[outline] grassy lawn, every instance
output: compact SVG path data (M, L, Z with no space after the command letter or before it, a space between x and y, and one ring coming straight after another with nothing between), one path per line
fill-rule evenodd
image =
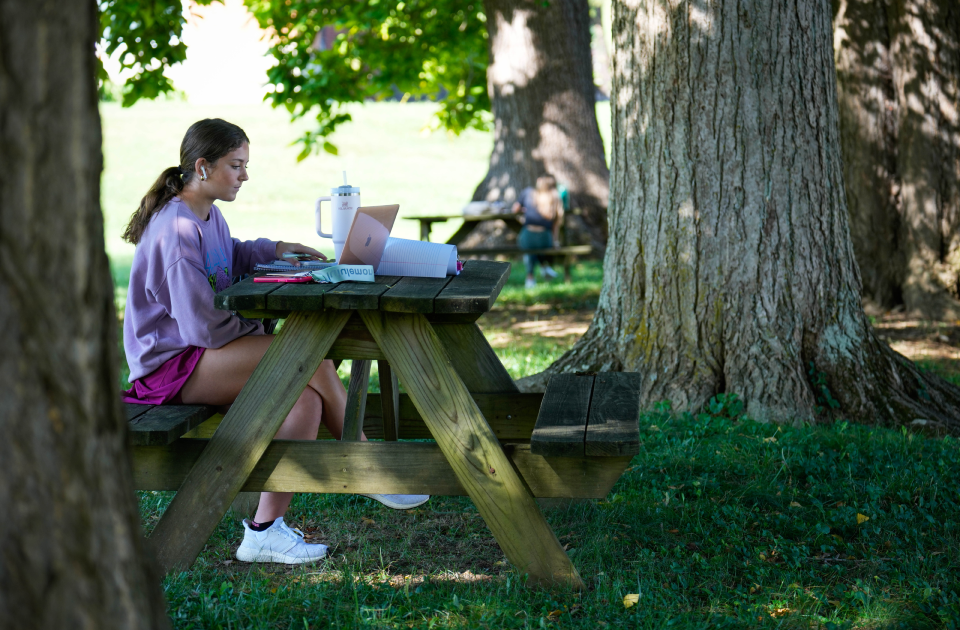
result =
M287 520L332 549L329 558L316 566L247 565L233 560L241 530L234 515L225 517L192 570L165 578L164 585L174 628L314 629L319 628L960 628L960 453L956 439L840 423L820 426L787 427L759 424L741 416L736 399L721 399L699 414L653 411L641 418L641 450L607 499L546 506L545 514L588 587L580 595L529 588L505 559L469 498L437 497L415 511L395 512L353 495L298 495ZM486 167L490 138L482 134L422 136L419 131L429 116L429 105L369 105L354 112L357 121L334 138L342 153L295 164L296 149L287 146L300 132L269 107L199 108L181 103L144 103L130 110L105 105L104 213L119 306L122 310L132 249L118 240L123 223L154 176L175 160L179 140L190 121L216 114L242 125L252 138L251 180L238 201L224 209L236 237L263 236L323 245L312 233L312 202L348 168L366 203L400 202L405 216L454 212L467 200ZM522 265L516 264L494 311L479 320L484 332L514 379L538 372L562 354L587 328L598 299L602 272L599 262L578 264L572 284L552 283L524 290ZM902 353L915 350L923 368L960 383L960 327L937 322L877 321L878 332ZM171 493L139 492L142 523L149 533L171 498ZM416 222L404 221L400 233L415 238ZM435 230L440 239L457 227L452 223ZM636 595L637 604L625 607L626 595ZM379 390L375 369L370 389Z

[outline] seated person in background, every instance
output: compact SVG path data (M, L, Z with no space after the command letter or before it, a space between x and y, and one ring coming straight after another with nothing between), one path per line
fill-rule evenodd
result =
M232 405L273 340L260 323L214 307L214 294L230 286L233 278L251 272L256 264L270 262L290 251L323 258L320 252L299 244L260 239L245 242L231 237L226 221L214 201L233 201L248 178L249 141L242 128L219 119L204 119L190 126L182 140L179 165L164 170L140 203L124 233L124 239L137 245L131 270L124 322L124 346L133 387L123 394L123 402L145 404L183 404ZM285 525L283 517L294 494L286 492L263 492L253 521L243 520L244 536L236 557L245 562L279 562L294 564L317 560L326 554L326 545L305 543L303 535ZM347 395L331 360L323 361L274 437L281 439L316 440L321 421L336 438L341 436ZM403 510L423 503L430 497L415 495L367 495L391 507Z
M513 206L513 213L519 213L522 209L524 216L524 224L518 237L518 244L521 249L546 249L552 247L559 247L559 232L563 219L563 207L555 179L552 175L545 175L537 178L536 187L524 189ZM536 283L534 275L536 264L540 260L542 277L553 280L557 275L550 265L548 257L540 257L530 254L524 254L524 260L527 272L525 287L531 289Z

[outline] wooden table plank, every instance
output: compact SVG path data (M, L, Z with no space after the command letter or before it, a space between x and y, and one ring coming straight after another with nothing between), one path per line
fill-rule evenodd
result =
M280 283L254 283L252 278L248 278L216 294L214 298L215 308L237 311L246 310L261 310L266 308L266 296L284 286Z
M453 369L431 324L421 314L375 313L362 311L361 316L405 386L444 455L508 558L521 572L529 574L534 582L544 585L562 585L575 588L584 588L581 579L529 492L505 455L498 441L462 381Z
M588 424L591 395L594 385L595 376L580 376L572 374L560 374L552 377L548 383L531 441L532 452L538 455L552 457L556 456L569 457L583 456L585 451L585 437Z
M309 283L305 284L281 284L280 288L268 294L266 300L267 310L292 311L318 311L324 308L324 294L339 287L341 283L331 284Z
M537 417L543 395L538 393L518 393L514 394L470 394L499 441L524 442L530 439ZM408 394L402 392L399 396L398 408L399 418L399 440L429 439L433 437ZM386 415L382 402L382 394L368 394L363 429L369 439L386 438L382 430ZM187 435L193 438L207 438L213 435L222 417L215 416ZM332 435L321 425L318 435L319 439L332 439Z
M145 413L154 407L154 405L147 405L132 403L123 403L126 419L129 422L133 420L137 417Z
M462 324L444 324L436 323L434 328L452 364L471 393L516 393L520 391L476 323Z
M487 312L492 308L509 275L510 264L505 262L474 260L464 262L464 270L460 275L453 278L434 300L434 313L468 313Z
M163 445L171 443L192 429L198 426L217 413L216 407L209 405L162 405L149 407L148 411L137 416L128 423L132 445Z
M450 281L452 277L448 276L443 278L423 278L405 277L380 297L380 310L392 312L432 313L434 309L434 300L439 293Z
M433 443L353 442L274 440L268 447L241 490L246 493L269 491L283 492L427 494L441 496L466 496L467 492L457 478L438 445ZM605 498L629 463L630 458L545 458L531 454L529 445L504 444L504 452L536 498ZM137 490L170 491L180 487L189 469L195 464L209 440L183 439L168 446L134 447L134 483Z
M334 289L324 294L324 308L344 310L376 310L379 306L380 296L400 280L400 276L376 276L374 282L370 283L360 282L347 282L341 283Z
M204 452L190 471L151 536L160 566L165 573L177 569L186 569L192 564L260 458L350 316L347 311L322 311L313 313L295 313L286 323L259 363Z
M595 381L586 435L585 456L630 456L639 454L640 374L634 373L611 372L598 374Z
M347 394L342 436L341 441L360 441L363 428L363 421L366 406L371 364L370 360L353 360L351 366L351 372Z
M399 436L400 419L399 400L399 389L398 380L395 372L387 360L380 360L378 364L378 370L381 394L380 398L383 421L383 439L390 441L396 441Z

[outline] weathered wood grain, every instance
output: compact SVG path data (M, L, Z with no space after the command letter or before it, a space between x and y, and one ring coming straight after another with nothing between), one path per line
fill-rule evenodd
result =
M387 360L382 360L377 362L381 393L380 397L382 414L383 439L390 441L395 441L399 438L400 424L399 393L399 386L396 374Z
M399 276L376 276L374 282L370 283L358 282L347 282L341 283L334 289L324 294L324 307L330 309L351 310L355 309L362 310L373 310L379 307L380 296L401 279Z
M609 372L597 374L595 380L586 435L585 456L631 456L639 454L640 374L633 373Z
M123 403L125 415L128 422L152 409L155 405L146 405L131 403Z
M248 278L216 294L213 300L216 308L236 311L249 310L261 310L266 308L266 296L285 285L278 283L254 283L252 278Z
M583 456L585 452L585 439L589 416L591 395L594 387L594 376L579 376L572 374L560 374L552 377L548 383L531 439L531 451L535 454L547 457L572 457Z
M424 278L404 277L389 290L380 297L380 310L395 312L403 312L432 313L434 309L434 300L439 293L450 281L452 277L436 278Z
M456 476L468 493L510 561L539 584L584 588L581 579L529 492L505 455L497 439L450 362L436 333L423 315L361 311L361 316L408 391Z
M276 491L326 493L375 493L428 494L438 496L463 496L467 494L438 445L429 443L299 441L276 440L271 443L243 486L243 492ZM531 454L528 444L506 444L502 450L535 497L572 498L604 498L630 462L630 458L545 458ZM184 439L168 446L134 447L134 484L137 489L160 491L177 489L206 446L209 440Z
M520 393L516 394L470 394L500 442L522 442L529 440L535 424L543 395L538 393ZM432 439L432 435L424 423L419 412L405 392L399 395L399 439ZM381 394L368 394L364 424L364 433L371 439L383 439L384 415L382 409ZM183 436L193 438L208 438L212 436L223 417L218 414ZM331 434L321 425L318 439L334 439Z
M341 284L306 283L308 284L281 284L280 288L268 294L266 300L266 306L267 310L286 311L315 311L324 309L324 294L337 288Z
M190 471L151 536L163 572L189 567L196 558L308 382L349 317L349 313L341 311L322 311L310 313L297 313L289 319L260 362L200 458Z
M218 412L214 406L202 405L161 405L149 407L146 412L138 415L128 422L132 445L163 445L171 443L192 429L198 426Z
M509 275L510 264L506 262L471 260L465 262L463 272L452 279L434 300L434 313L480 313L489 311L495 302Z
M471 393L515 393L519 391L512 378L502 364L476 323L468 324L435 324L434 329L455 369Z
M353 360L351 367L351 374L347 392L342 439L344 441L360 441L367 399L371 362L367 360Z
M383 359L383 355L375 341L358 315L354 312L329 351L326 358L337 360L352 359L379 360Z

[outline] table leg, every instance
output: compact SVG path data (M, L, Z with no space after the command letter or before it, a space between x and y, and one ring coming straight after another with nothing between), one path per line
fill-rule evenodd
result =
M351 311L328 311L292 314L273 342L176 494L151 536L160 566L165 573L191 566L250 474L349 318Z
M465 239L479 224L479 222L465 220L462 224L448 240L447 244L459 245L459 243Z
M519 391L512 378L502 364L476 323L466 324L434 324L433 327L447 352L448 357L469 391L473 393L518 393Z
M399 393L398 380L395 372L387 360L379 360L378 364L383 422L384 441L397 441L399 433Z
M371 365L371 361L354 359L352 363L348 389L343 431L341 439L347 441L360 441L362 433Z
M431 222L420 220L420 241L429 241L430 234L432 225Z
M494 434L452 365L437 334L423 315L366 311L359 311L363 320L409 392L412 399L460 482L467 491L509 560L534 581L544 586L561 585L581 589L583 584L576 570L541 513L535 501L511 465Z

